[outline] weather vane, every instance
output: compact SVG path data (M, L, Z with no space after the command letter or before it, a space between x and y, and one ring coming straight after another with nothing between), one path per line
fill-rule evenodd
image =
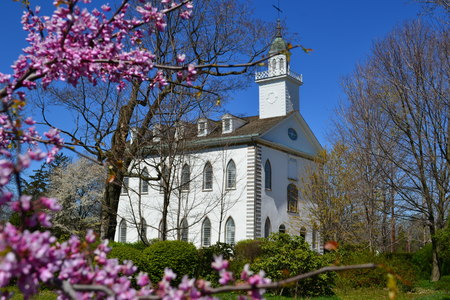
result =
M282 10L280 8L280 1L278 0L277 5L277 6L273 4L272 6L277 10L278 18L279 20L280 18L280 13L282 13Z

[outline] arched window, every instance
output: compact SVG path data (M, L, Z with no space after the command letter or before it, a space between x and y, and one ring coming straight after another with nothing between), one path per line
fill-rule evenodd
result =
M212 166L210 162L207 162L204 168L203 173L203 190L212 190L213 188L213 171Z
M141 241L146 242L147 242L147 224L144 218L141 219L140 228L140 237Z
M202 224L202 246L205 247L209 247L211 244L211 223L208 217L206 217Z
M265 188L271 190L272 188L272 173L270 161L267 159L264 167L265 179Z
M181 240L187 242L188 240L188 223L186 218L183 218L181 222Z
M288 212L296 213L298 210L298 192L297 187L293 184L289 184L287 188L287 208Z
M185 164L182 169L181 176L181 190L184 191L189 191L190 175L190 169L188 164Z
M271 223L269 217L267 217L265 222L264 229L264 237L267 238L268 238L271 232Z
M126 194L128 193L129 183L129 179L128 177L124 177L122 183L121 195L122 194Z
M276 61L274 58L272 61L272 71L275 72L276 68Z
M125 219L122 219L119 225L119 242L125 243L126 241L127 229L127 225Z
M150 175L149 174L146 168L142 171L142 177L145 177L140 179L140 186L141 194L147 194L148 192L148 181L144 179L145 178L146 178Z
M236 168L235 164L233 160L230 160L227 165L226 172L226 188L228 189L232 189L236 188Z
M229 217L225 225L225 243L229 244L230 245L234 245L235 243L235 225L234 221L232 217Z
M306 228L302 226L300 230L300 235L305 241L306 239Z
M284 224L281 224L279 227L279 233L286 233L286 228Z

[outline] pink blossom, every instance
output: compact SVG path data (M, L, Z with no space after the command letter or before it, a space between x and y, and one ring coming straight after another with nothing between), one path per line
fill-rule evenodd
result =
M215 254L214 256L214 261L211 265L215 270L220 271L225 269L228 268L229 263L228 262L227 260L224 260L222 255L216 256Z
M86 241L86 242L90 243L94 243L96 240L96 236L93 230L91 229L90 228L87 232L85 237Z
M52 211L57 211L61 210L61 206L59 205L57 200L53 198L44 197L40 197L40 201L44 207L51 210Z
M183 63L185 61L186 55L184 54L178 54L176 60L178 63Z
M148 275L146 273L140 272L137 277L136 281L138 285L142 287L150 284L150 281Z

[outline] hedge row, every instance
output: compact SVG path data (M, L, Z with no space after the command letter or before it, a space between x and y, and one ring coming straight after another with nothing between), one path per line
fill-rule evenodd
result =
M336 252L320 255L309 249L309 245L302 238L283 234L275 234L266 239L241 241L233 247L229 245L221 243L206 248L196 249L193 244L180 241L156 241L147 247L142 243L129 244L113 243L109 257L121 260L132 260L140 271L148 272L153 283L160 281L166 267L171 269L179 275L175 283L180 282L183 274L190 277L203 278L217 285L219 275L210 267L215 255L221 255L230 261L230 268L238 279L245 264L250 264L252 271L257 272L264 269L266 276L274 280L281 280L299 274L318 269L324 266L333 264L344 265L373 262L385 266L374 270L355 270L343 272L336 274L322 274L277 291L280 295L309 297L314 296L331 294L334 285L344 288L373 287L386 287L386 269L394 272L400 280L403 287L407 290L418 279L429 271L426 268L429 254L426 247L415 254L396 253L392 254L374 254L357 247L343 247Z

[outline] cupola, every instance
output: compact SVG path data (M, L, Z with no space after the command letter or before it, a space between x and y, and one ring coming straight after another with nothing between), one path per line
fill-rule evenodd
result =
M259 116L261 119L281 116L284 116L293 111L299 111L299 88L303 83L301 75L291 71L288 58L289 54L289 50L288 43L283 39L281 29L280 21L278 19L277 24L275 37L272 42L269 51L269 57L267 63L267 70L256 72L255 77L255 81L259 86Z

